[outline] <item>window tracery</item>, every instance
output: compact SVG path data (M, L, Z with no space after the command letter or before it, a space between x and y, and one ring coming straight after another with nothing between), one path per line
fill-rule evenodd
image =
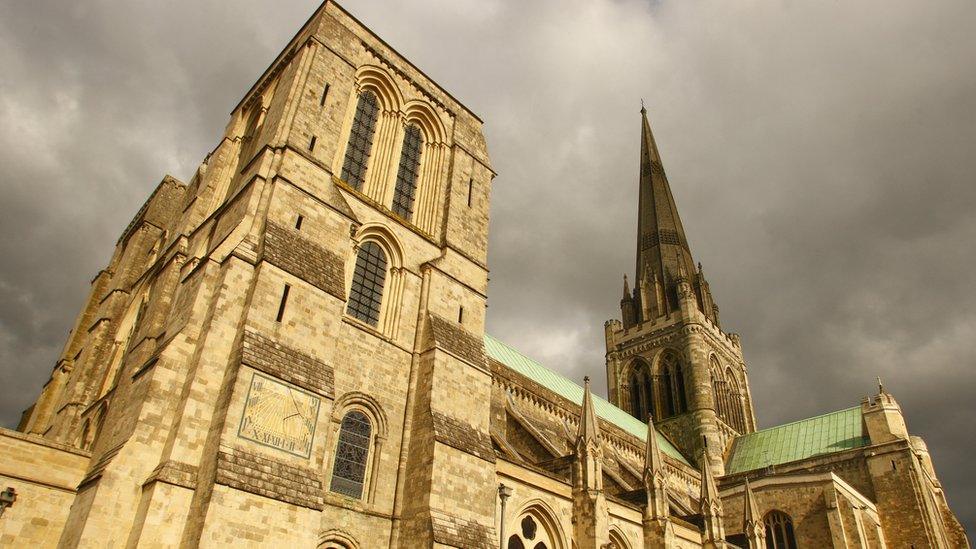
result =
M792 520L790 516L783 512L774 510L769 512L765 517L764 521L766 532L766 544L769 549L797 549L797 547Z

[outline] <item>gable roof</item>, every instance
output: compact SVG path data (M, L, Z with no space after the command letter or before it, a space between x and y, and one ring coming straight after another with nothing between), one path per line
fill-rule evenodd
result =
M582 404L584 390L578 384L540 364L511 347L489 335L485 334L484 339L487 355L514 371L545 387L573 403ZM646 444L647 425L641 421L602 398L592 395L594 409L597 415L637 438L642 444ZM658 445L663 453L687 465L693 466L666 437L657 432Z
M804 459L814 456L833 453L869 445L870 441L864 429L861 407L858 406L754 432L736 438L726 465L726 475Z

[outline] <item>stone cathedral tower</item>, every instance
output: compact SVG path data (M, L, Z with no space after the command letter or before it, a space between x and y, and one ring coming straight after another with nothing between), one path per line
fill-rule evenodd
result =
M61 546L207 545L247 539L291 547L328 543L328 524L372 546L431 546L434 530L452 527L486 540L495 512L494 492L480 489L495 474L487 445L489 408L455 406L457 390L476 402L490 400L491 379L482 352L487 281L486 250L491 169L479 118L335 3L325 2L233 110L225 134L187 184L167 176L122 234L110 264L95 278L89 299L48 383L20 429L91 455L60 537ZM462 497L444 474L484 480ZM479 442L482 458L443 442L454 439Z
M610 401L644 422L652 416L657 428L671 438L687 456L707 455L714 473L724 474L723 456L729 444L736 436L754 431L756 427L745 364L737 334L724 333L719 322L719 309L712 296L700 264L696 267L645 110L642 106L636 272L632 291L625 275L620 320L606 323L607 375Z

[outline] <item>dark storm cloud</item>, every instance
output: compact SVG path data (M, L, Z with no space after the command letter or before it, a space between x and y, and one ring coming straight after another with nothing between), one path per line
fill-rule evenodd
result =
M855 404L881 375L907 413L911 430L926 438L955 509L971 531L976 519L976 486L968 472L968 450L974 447L976 304L972 273L976 265L976 188L970 166L976 147L975 3L966 1L762 2L590 1L512 2L427 0L415 2L349 2L348 9L483 117L497 177L492 196L490 331L570 377L603 379L603 320L617 316L622 274L633 271L640 98L644 98L696 259L703 262L727 329L741 334L760 421L763 427ZM33 3L0 3L0 163L3 167L0 207L0 413L11 426L45 381L94 274L107 262L115 238L164 172L185 178L216 142L231 108L316 6L308 2Z

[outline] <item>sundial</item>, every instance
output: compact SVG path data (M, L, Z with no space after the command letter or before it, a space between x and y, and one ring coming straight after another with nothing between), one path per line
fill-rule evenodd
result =
M240 437L302 457L309 457L320 403L319 398L303 390L255 372L251 381L239 431Z

